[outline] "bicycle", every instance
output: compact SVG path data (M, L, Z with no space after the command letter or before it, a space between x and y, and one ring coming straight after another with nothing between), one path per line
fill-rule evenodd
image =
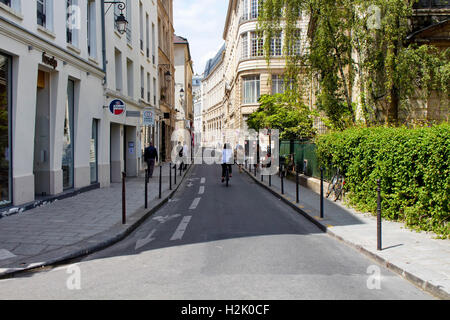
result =
M230 175L229 171L229 167L227 164L225 167L225 175L226 187L230 186L229 185Z
M342 199L344 188L345 182L345 178L340 174L339 169L338 169L336 174L333 177L331 181L328 186L328 189L326 194L326 198L330 198L329 197L333 192L334 194L334 202L336 202L340 197L342 201Z

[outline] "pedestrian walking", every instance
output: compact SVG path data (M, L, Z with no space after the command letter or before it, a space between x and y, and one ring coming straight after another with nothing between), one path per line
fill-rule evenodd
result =
M148 176L148 178L152 178L155 165L156 161L158 161L158 153L152 142L151 142L144 152L144 160L147 164Z

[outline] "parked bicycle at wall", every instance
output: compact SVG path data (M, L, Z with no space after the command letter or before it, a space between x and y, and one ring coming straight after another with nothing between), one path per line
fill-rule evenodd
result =
M327 191L326 196L328 199L333 192L334 195L334 200L335 202L340 199L342 200L344 191L345 180L344 176L340 174L340 170L338 169L337 168L337 172L333 177L330 182L328 186L328 190Z

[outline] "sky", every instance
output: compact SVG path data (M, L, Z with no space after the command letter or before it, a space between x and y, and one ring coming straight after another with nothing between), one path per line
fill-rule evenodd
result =
M192 59L194 63L194 73L198 74L202 74L205 68L206 63L208 59L213 58L220 49L224 42L223 38L223 34L228 5L228 0L173 0L174 10L174 27L176 35L186 38L189 42Z

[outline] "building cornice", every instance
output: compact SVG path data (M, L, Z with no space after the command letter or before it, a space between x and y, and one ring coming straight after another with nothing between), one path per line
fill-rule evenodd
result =
M0 16L0 34L19 42L26 46L31 46L34 50L38 50L44 52L72 65L77 67L82 70L103 79L105 75L103 70L93 64L93 62L84 59L71 52L67 49L65 49L32 32L13 22L5 18Z

